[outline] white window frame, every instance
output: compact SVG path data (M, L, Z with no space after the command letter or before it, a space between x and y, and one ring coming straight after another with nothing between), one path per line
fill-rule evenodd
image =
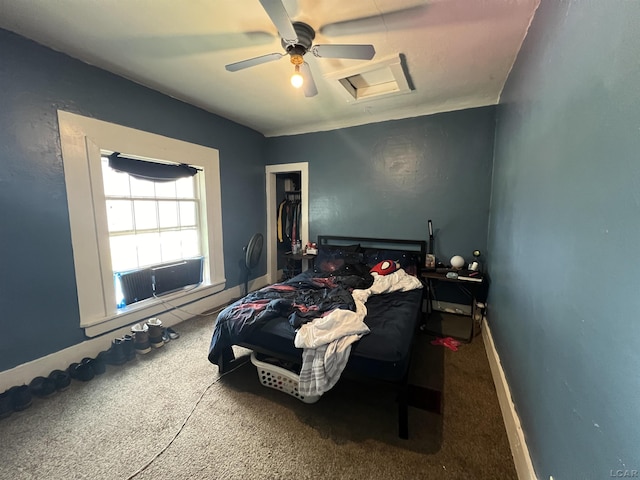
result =
M162 300L167 300L178 306L196 301L224 290L226 281L224 270L219 152L215 149L58 110L58 116L71 232L80 317L80 326L90 338L165 312L167 308ZM138 158L159 159L175 163L187 163L203 170L196 175L201 194L201 224L203 235L202 253L205 257L204 282L196 288L167 295L161 300L154 298L135 303L120 310L116 308L101 163L101 150L124 152Z

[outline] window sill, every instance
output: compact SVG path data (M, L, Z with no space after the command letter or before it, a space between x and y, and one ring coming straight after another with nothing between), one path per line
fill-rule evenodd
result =
M102 318L87 320L81 323L81 328L84 328L85 334L89 337L95 337L116 329L123 327L172 310L176 307L182 307L222 291L225 285L225 280L217 282L201 285L191 290L187 289L158 297L149 299L127 307L110 316Z

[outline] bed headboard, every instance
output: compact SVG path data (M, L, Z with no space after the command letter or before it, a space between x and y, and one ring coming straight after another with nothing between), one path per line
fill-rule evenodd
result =
M318 246L319 250L326 248L349 249L350 252L356 251L362 253L364 263L370 266L384 260L390 260L399 261L402 267L409 273L417 275L424 264L427 245L426 240L410 240L344 236L320 235L318 238Z

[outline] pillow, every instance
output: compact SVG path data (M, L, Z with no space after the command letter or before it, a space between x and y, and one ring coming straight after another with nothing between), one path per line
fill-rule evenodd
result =
M421 263L420 260L420 252L414 251L390 250L383 250L372 248L364 249L364 261L370 268L385 260L391 260L399 263L400 267L404 269L408 274L417 275Z
M391 260L384 260L371 268L370 273L376 273L382 276L390 274L398 270L400 267L398 262Z
M352 264L363 263L363 257L361 253L357 252L353 247L361 248L358 246L347 246L345 251L345 247L337 247L320 246L319 250L314 262L314 272L319 273L331 273L344 268L344 267Z

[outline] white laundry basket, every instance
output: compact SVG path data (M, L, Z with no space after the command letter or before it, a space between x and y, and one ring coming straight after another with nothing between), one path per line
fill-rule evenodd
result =
M251 358L251 362L256 366L259 379L263 386L279 390L288 394L296 398L305 403L311 404L316 402L320 399L320 395L308 395L310 396L301 395L298 390L299 380L298 375L284 368L264 362L258 360L252 351Z

